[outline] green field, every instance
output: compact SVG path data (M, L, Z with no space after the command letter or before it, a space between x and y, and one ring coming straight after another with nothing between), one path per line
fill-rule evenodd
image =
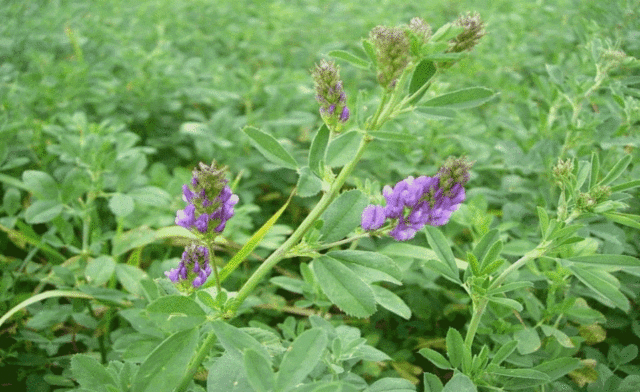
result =
M236 1L2 0L0 8L0 391L368 391L470 392L475 391L635 391L640 390L640 306L640 1L453 1L407 2ZM384 227L365 228L364 206L392 204L386 189L410 176L441 176L451 157L464 157L472 163L460 203L444 226L430 223L402 242L391 229L418 207L406 203L395 216L385 210ZM191 182L193 168L214 161L226 167L227 184L239 200L222 234L176 226L176 211L185 211L182 186ZM173 285L164 273L179 265L185 247L194 239L216 255L208 260L214 271L205 284ZM339 68L345 95L337 105L350 111L348 122L319 109L317 63L333 59ZM477 11L485 33L471 50L454 50L465 30L453 21ZM386 44L410 59L383 87ZM424 19L433 30L422 38L409 23L415 16ZM433 212L439 196L423 193Z

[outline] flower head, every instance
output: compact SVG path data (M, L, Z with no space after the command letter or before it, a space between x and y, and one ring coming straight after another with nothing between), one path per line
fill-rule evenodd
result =
M450 46L448 51L454 53L471 50L485 34L485 29L484 31L485 24L478 13L471 14L470 12L465 15L461 15L453 24L464 28L463 32L451 41Z
M472 164L463 158L447 160L434 177L421 176L417 178L409 177L399 182L394 187L384 186L383 193L386 203L385 207L370 205L363 210L361 227L365 230L374 230L380 228L386 219L391 219L397 221L397 225L388 233L397 240L404 241L413 238L417 231L421 230L425 225L440 226L448 222L452 213L457 210L466 197L464 187L469 178L469 170Z
M349 110L346 105L346 95L344 91L342 81L340 80L339 67L332 61L321 60L320 65L318 63L312 73L315 82L316 94L316 99L320 105L320 113L323 120L331 130L339 131L339 124L346 122L349 118Z
M223 231L227 221L234 215L234 206L238 201L238 196L232 193L225 178L226 167L218 167L215 161L209 166L202 163L193 171L193 175L190 185L183 185L183 198L188 204L184 209L177 212L175 224L211 237Z
M181 261L178 267L164 273L172 282L180 284L189 290L200 286L205 283L212 271L210 263L210 256L206 247L194 244L190 244L185 250L182 255Z
M399 27L376 26L370 33L370 39L373 43L376 49L376 56L378 75L378 81L383 88L390 90L394 89L397 80L409 62L410 57L410 42L404 29Z

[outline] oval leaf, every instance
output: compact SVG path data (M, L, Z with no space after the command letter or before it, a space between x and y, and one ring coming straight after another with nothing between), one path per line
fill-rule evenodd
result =
M279 166L295 170L298 166L295 160L274 137L256 128L250 127L245 127L243 130L251 139L254 145L264 157L273 163Z
M362 212L368 203L368 199L360 190L351 190L341 194L328 207L321 217L324 223L320 231L322 241L327 242L334 242L342 239L354 229L360 225Z
M349 52L342 50L333 50L328 53L329 56L344 60L359 68L364 69L369 69L371 64L367 61L357 56L356 56Z
M319 129L311 144L308 157L310 169L315 173L321 176L322 174L321 168L324 163L326 155L327 147L329 142L330 132L325 123Z
M314 328L306 331L296 338L292 345L283 357L279 370L276 376L276 391L286 391L301 382L313 370L323 357L322 355L328 343L328 339L324 330L318 328Z
M492 99L496 95L493 91L483 87L473 87L456 91L438 96L427 101L422 105L426 107L435 107L455 109L464 109L476 107Z
M371 287L361 280L355 273L338 261L328 256L321 256L313 261L312 268L323 291L331 301L346 313L352 316L362 318L370 316L375 312L376 306L374 295Z
M25 221L30 224L37 224L49 222L62 213L63 206L58 200L36 200L25 212Z
M394 293L380 286L376 285L372 285L371 287L373 291L376 302L386 309L402 317L408 321L411 317L411 310L401 298Z

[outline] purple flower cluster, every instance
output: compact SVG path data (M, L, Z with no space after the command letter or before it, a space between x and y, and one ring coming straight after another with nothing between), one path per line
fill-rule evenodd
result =
M183 251L181 262L178 267L164 273L173 283L190 282L193 287L196 288L203 285L212 271L209 261L210 256L206 247L192 244Z
M234 214L234 206L239 200L237 195L233 194L230 188L226 185L227 181L223 176L223 169L216 168L215 163L210 166L200 164L199 170L195 170L191 183L191 189L187 184L183 185L183 200L189 203L184 209L177 212L175 223L190 230L196 230L203 234L210 232L220 233L224 230L226 223Z
M426 225L439 226L446 224L449 220L452 213L457 210L465 198L465 192L464 185L469 179L468 169L472 166L463 159L448 160L435 177L422 176L417 178L409 177L397 183L393 188L385 186L383 190L383 194L386 200L386 206L370 205L363 210L361 224L364 230L376 230L383 226L387 219L397 220L397 225L388 233L398 241L405 241L414 237L416 233Z
M343 87L343 83L340 79L339 68L333 61L322 60L312 72L315 83L316 93L316 99L320 105L320 112L321 116L329 128L337 130L339 123L344 123L349 119L350 113L346 103L346 95Z

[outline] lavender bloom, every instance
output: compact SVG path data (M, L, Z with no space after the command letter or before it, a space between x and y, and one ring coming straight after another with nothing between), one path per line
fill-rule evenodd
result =
M218 168L214 161L210 167L201 163L194 171L193 177L190 183L191 187L187 184L183 185L183 200L189 203L184 209L177 212L175 223L190 230L205 234L213 235L222 232L227 222L234 214L234 206L238 201L238 196L232 193L231 189L226 185L227 181L224 177L225 168Z
M454 211L458 209L466 196L464 186L469 179L469 170L472 164L461 158L459 159L448 159L439 171L437 175L433 177L422 176L417 178L409 177L397 183L393 188L385 185L383 192L386 202L386 207L371 205L363 210L361 226L365 230L374 230L380 228L386 219L392 219L397 220L397 225L388 233L398 241L405 241L414 237L417 231L421 230L425 225L438 226L446 224Z
M164 273L173 283L180 283L186 286L196 288L204 284L206 280L212 271L211 267L209 263L210 256L207 247L190 244L183 253L181 261L178 267Z
M312 73L315 83L316 95L316 99L320 105L320 113L323 120L332 131L340 131L340 125L349 119L349 111L346 105L346 95L343 88L343 84L340 79L339 68L333 61L329 62L322 60L319 65L318 63Z

